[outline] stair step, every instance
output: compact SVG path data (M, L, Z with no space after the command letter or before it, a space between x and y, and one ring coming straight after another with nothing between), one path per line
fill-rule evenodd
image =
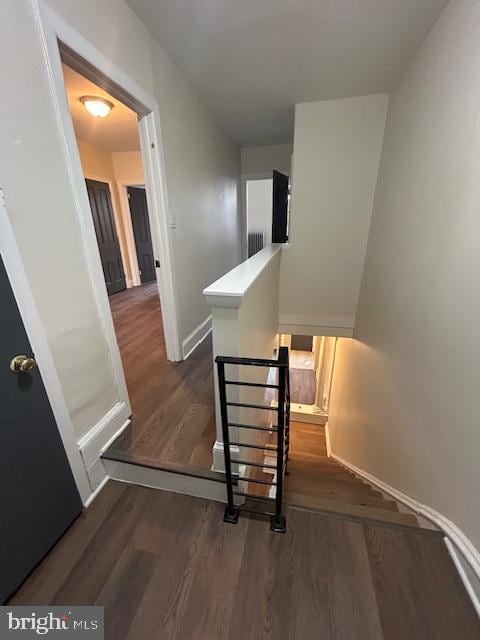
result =
M367 519L419 527L416 517L413 515L385 509L348 503L340 501L317 497L313 497L297 494L286 490L285 497L286 504L296 507L309 509L320 512L326 512L341 514L349 516L362 517Z
M322 499L333 500L349 504L355 504L361 506L369 506L390 511L399 511L396 502L392 500L387 500L380 496L373 495L369 492L352 490L338 487L321 485L307 489L302 486L297 492L297 487L292 486L287 483L285 487L286 494L301 495L310 500Z
M299 460L295 458L290 458L288 463L295 468L301 471L310 472L315 473L318 469L322 469L325 473L349 475L353 477L357 477L353 473L341 467L342 466L327 463L322 460L320 461L305 461Z
M311 458L301 457L296 454L290 454L289 460L289 464L294 465L296 468L308 470L315 470L319 468L324 468L333 472L348 473L346 474L354 475L353 473L338 463L328 458L316 458L312 456Z
M320 470L316 475L309 474L307 475L292 469L289 469L288 481L293 484L297 484L303 486L319 486L322 484L326 486L335 486L349 488L357 488L366 492L370 492L374 495L380 496L381 494L378 490L372 489L371 486L354 477L343 476L333 477L328 474L322 474Z

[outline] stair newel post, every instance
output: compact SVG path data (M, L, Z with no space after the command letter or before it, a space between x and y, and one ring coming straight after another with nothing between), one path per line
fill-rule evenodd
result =
M227 506L224 515L224 522L235 524L238 522L238 511L235 507L233 493L233 485L231 463L231 457L227 407L225 376L225 364L222 362L217 362L217 366L219 389L219 397L220 401L223 442L225 468L227 491Z
M278 404L277 421L277 461L275 510L275 514L272 518L271 523L271 530L275 532L286 532L286 520L282 513L283 491L284 461L285 428L286 414L285 410L286 398L286 368L281 366L279 370Z

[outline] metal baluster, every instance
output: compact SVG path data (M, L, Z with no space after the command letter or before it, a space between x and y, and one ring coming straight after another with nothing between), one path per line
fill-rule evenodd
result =
M223 440L225 468L227 489L227 506L224 515L224 522L235 524L238 522L239 513L234 504L230 444L228 420L227 402L226 397L225 372L225 366L223 362L217 362L218 374L219 390L221 413Z
M284 533L286 530L286 520L282 513L283 487L284 455L285 419L286 385L286 370L282 366L279 370L278 410L277 451L277 480L275 504L275 515L271 520L271 530L275 532L280 532Z

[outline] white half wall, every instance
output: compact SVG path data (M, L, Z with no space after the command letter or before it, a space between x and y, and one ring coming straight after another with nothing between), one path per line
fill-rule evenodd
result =
M399 86L392 92L354 339L338 341L329 423L331 449L336 455L436 512L464 533L464 547L476 561L477 577L480 573L480 464L480 407L478 402L480 373L480 124L480 4L474 0L458 0L449 4L411 62Z
M353 328L367 242L388 104L388 94L376 94L367 96L300 104L296 105L295 116L294 155L289 245L282 253L280 296L280 326L283 333L303 333L313 335L350 335Z
M277 335L278 311L278 293L281 245L275 244L265 248L205 289L204 293L211 308L213 340L213 356L230 356L264 358L272 359ZM226 365L226 379L265 383L269 372L269 368ZM213 451L215 470L224 470L222 425L218 390L217 369L215 364L214 369L217 437ZM228 400L255 403L263 403L264 389L229 386L226 391ZM260 424L266 412L248 408L229 407L229 418L231 422L246 424ZM232 428L231 439L246 442L256 434L253 430L242 430L241 438L236 437ZM251 450L242 451L241 459L248 460Z

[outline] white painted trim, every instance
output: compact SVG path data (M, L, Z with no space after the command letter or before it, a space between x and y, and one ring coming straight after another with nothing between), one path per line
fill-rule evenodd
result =
M291 420L313 424L326 425L328 415L314 405L308 405L295 403L291 403Z
M328 455L367 481L409 508L414 512L436 525L445 535L450 544L449 550L452 548L462 556L476 578L480 581L480 553L464 532L452 521L438 511L397 489L332 452L329 434L327 440L327 451ZM477 611L480 611L478 596L467 578L465 571L461 571L460 575L463 581L469 583L467 590ZM328 425L325 432L328 434Z
M32 5L42 43L58 126L61 137L78 217L80 222L92 286L109 349L112 365L120 399L128 405L129 401L122 365L111 314L81 163L66 93L58 40L68 46L70 50L94 69L96 74L109 80L129 101L129 106L136 109L142 116L139 122L139 132L153 246L162 268L157 268L157 276L164 322L164 329L167 357L172 360L181 360L181 346L179 337L178 308L173 269L173 256L169 229L176 225L173 215L169 213L159 110L156 100L141 88L106 56L96 48L59 16L42 0L31 0Z
M206 319L195 328L183 342L182 344L183 360L187 359L191 354L210 333L212 330L212 317L210 314Z
M168 360L177 361L182 360L178 308L177 292L174 269L171 228L175 228L176 224L175 216L168 206L167 186L159 108L155 102L155 107L149 115L142 118L139 123L140 140L145 180L147 203L153 247L161 266L156 268L157 278L157 283L162 311L164 333L167 356Z
M160 489L176 493L209 499L221 502L226 502L226 491L224 483L209 479L189 476L182 474L108 459L104 459L103 461L109 477L115 480L131 484L139 485L155 489Z
M328 423L325 426L325 432L326 448L327 456L329 457L333 457L329 432Z
M119 436L130 423L130 409L122 402L118 402L96 423L78 442L79 447L87 470L98 460L103 452L115 438Z
M136 179L134 180L116 180L117 184L123 225L125 232L125 238L132 277L133 286L140 286L141 282L133 226L130 207L127 190L128 186L144 186L144 179L140 182Z
M105 475L105 477L98 487L96 489L90 496L84 505L87 509L88 508L101 491L110 479L109 475Z
M91 489L83 462L76 441L73 425L43 326L30 286L16 241L5 204L3 193L0 188L0 251L28 338L40 370L42 379L61 437L74 478L83 503L86 504L91 494ZM48 465L48 460L44 463Z
M203 294L206 296L208 304L212 307L230 308L235 309L239 308L243 299L250 289L277 254L282 248L283 244L273 244L266 247L253 256L230 271L203 290Z
M355 317L306 316L295 314L280 314L279 319L278 332L284 334L342 337L353 337L354 333Z
M447 537L445 537L445 544L457 570L479 618L480 618L480 577L476 573L473 577L476 584L474 585L472 580L467 574L465 563L467 562L455 544Z

